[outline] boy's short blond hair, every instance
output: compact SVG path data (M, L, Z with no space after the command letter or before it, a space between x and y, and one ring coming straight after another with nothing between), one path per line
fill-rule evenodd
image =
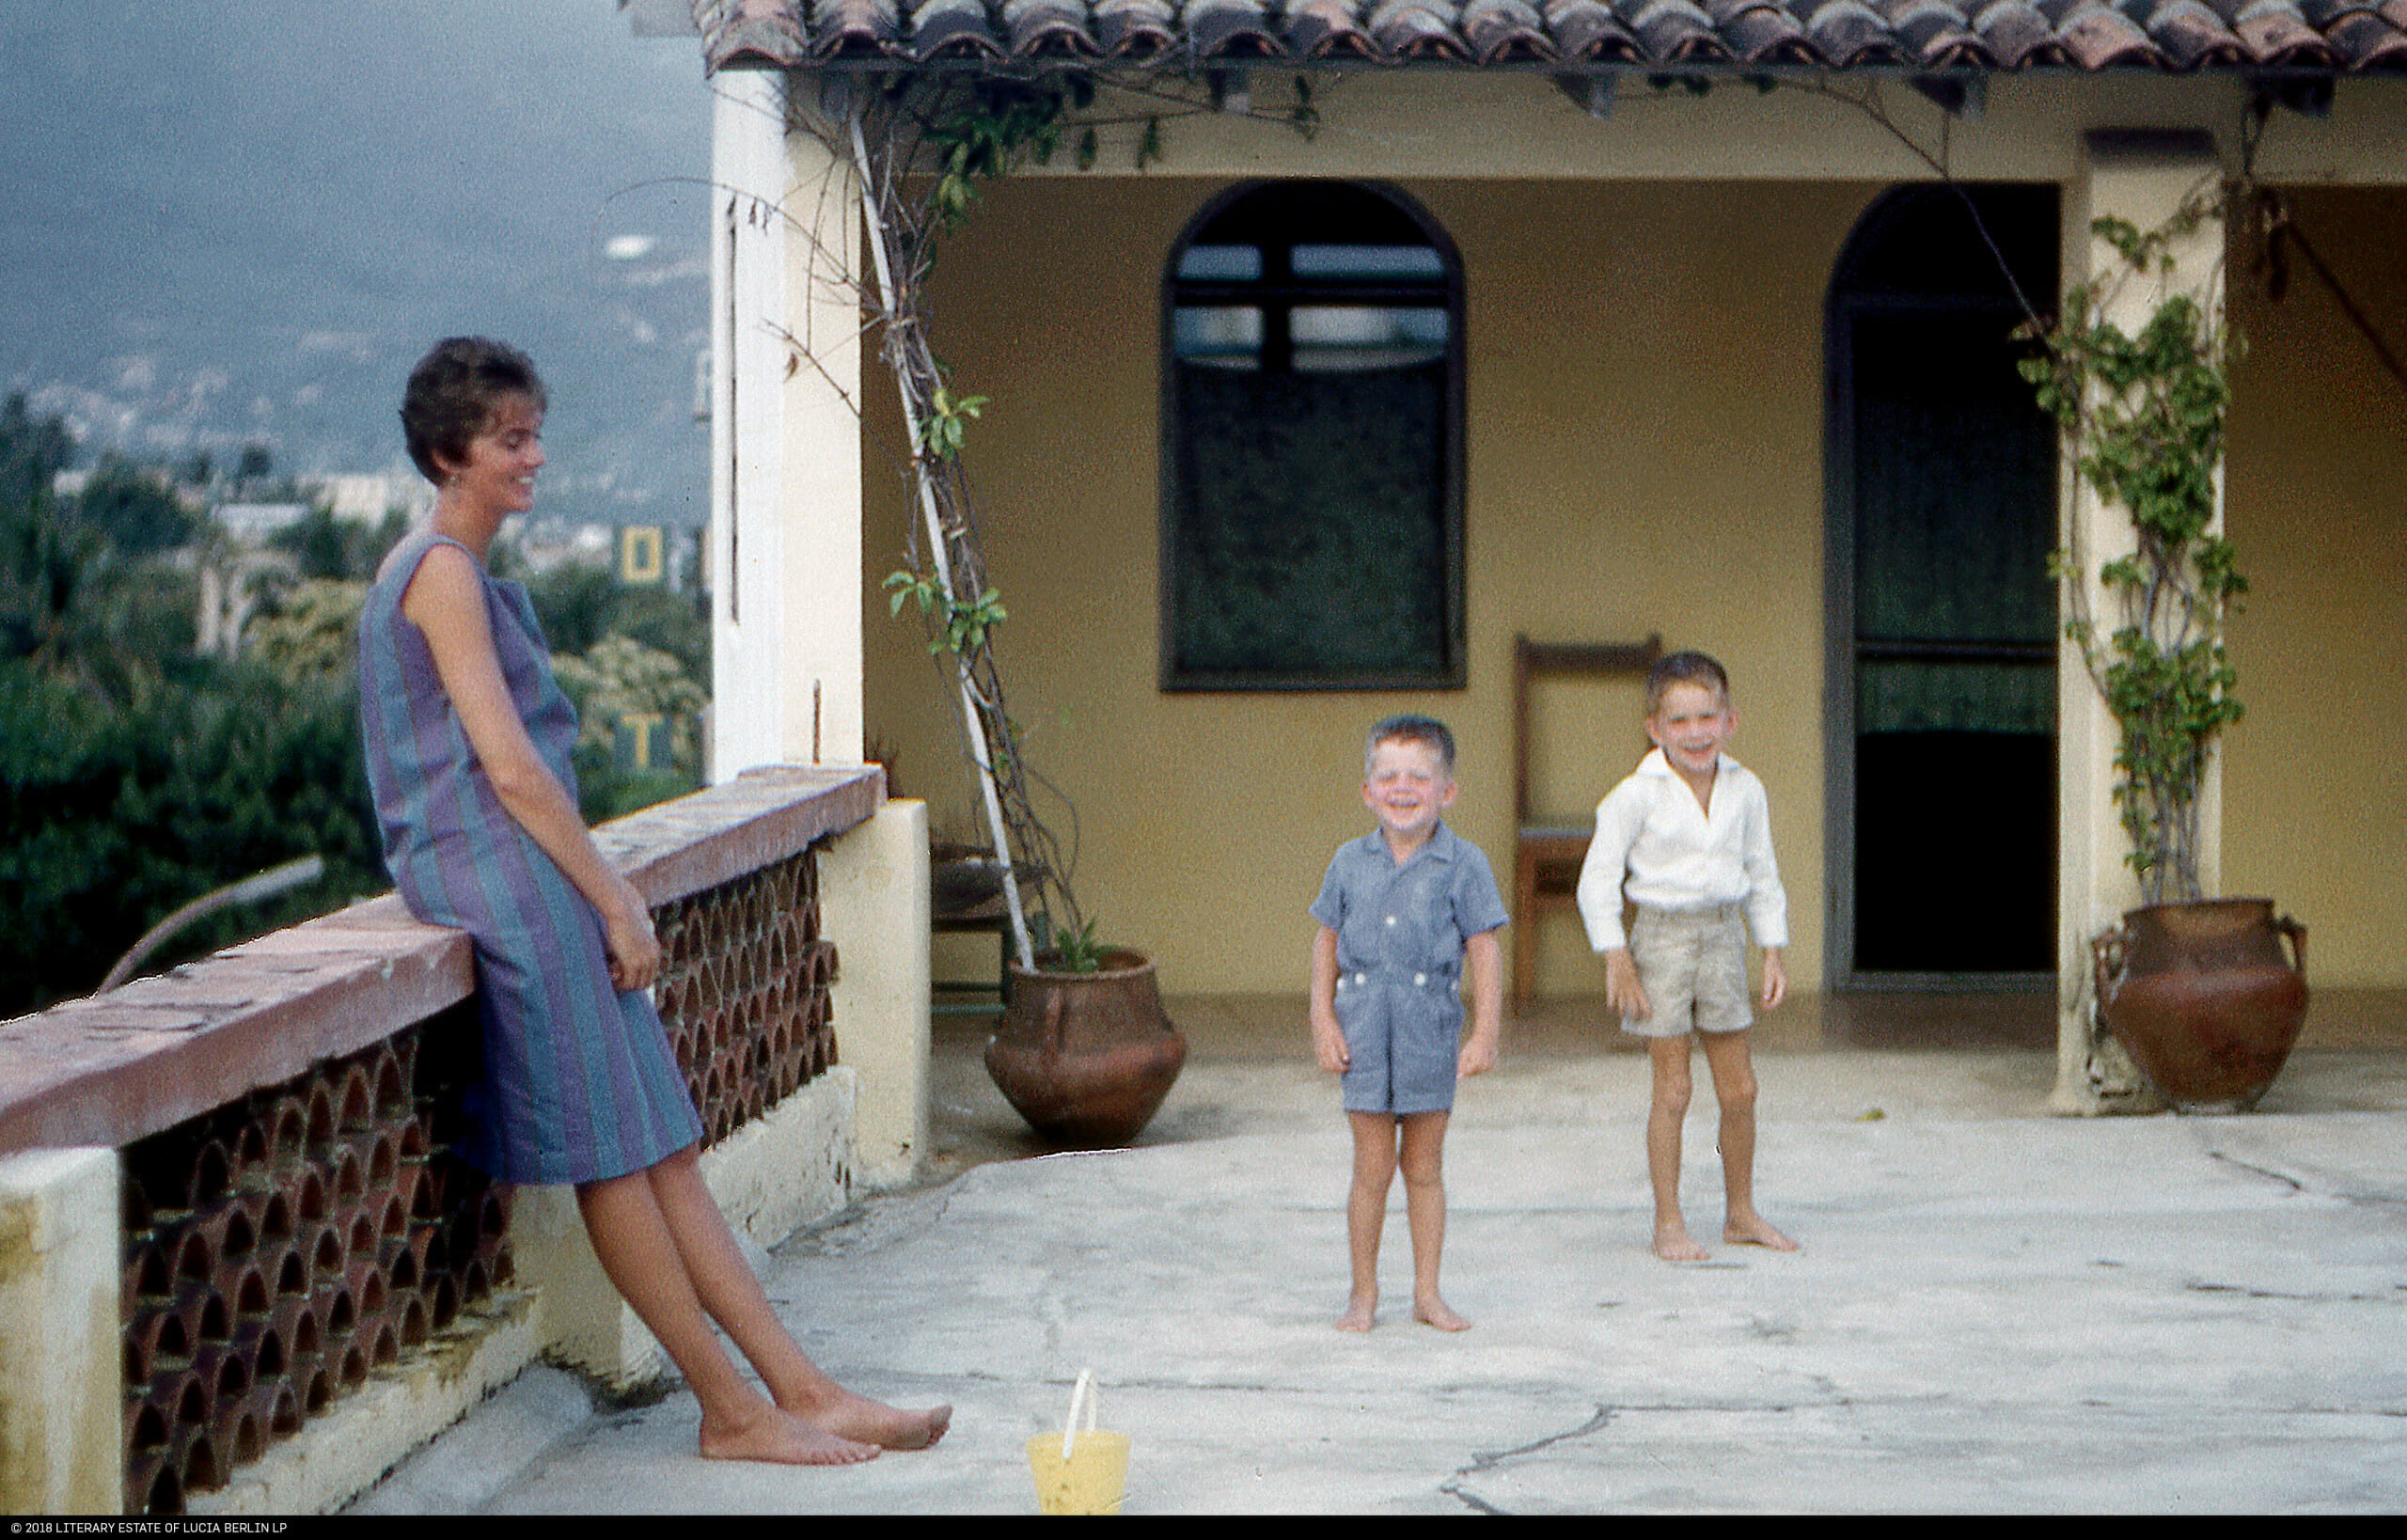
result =
M1644 680L1645 712L1651 717L1660 712L1665 692L1674 684L1686 684L1709 688L1725 706L1731 698L1727 672L1717 660L1700 652L1687 651L1664 654L1650 667Z
M1377 748L1382 743L1396 742L1417 743L1430 748L1438 755L1442 772L1451 778L1455 766L1455 746L1454 736L1445 725L1434 717L1411 714L1402 714L1382 719L1372 728L1366 739L1364 754L1365 773L1367 778Z

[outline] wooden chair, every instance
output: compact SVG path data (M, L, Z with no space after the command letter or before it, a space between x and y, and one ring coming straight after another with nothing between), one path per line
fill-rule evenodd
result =
M932 992L939 996L968 995L979 998L968 1000L941 999L932 1007L936 1014L987 1013L1000 1009L1008 998L1010 964L1016 952L1006 902L1001 890L1001 866L985 848L937 839L931 841L931 929L936 935L987 932L998 937L998 971L995 982L931 980ZM1024 903L1030 897L1030 880L1023 875L1021 882Z
M1577 910L1577 880L1594 827L1593 822L1539 816L1531 807L1532 694L1537 682L1550 676L1603 677L1643 674L1663 653L1660 634L1652 634L1641 643L1535 643L1523 634L1516 636L1514 668L1515 891L1511 972L1512 1002L1516 1013L1526 1011L1534 998L1535 951L1539 919L1544 914Z

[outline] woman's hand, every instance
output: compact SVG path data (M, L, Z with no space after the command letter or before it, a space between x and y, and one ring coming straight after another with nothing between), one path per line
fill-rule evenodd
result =
M618 900L602 912L612 985L621 992L644 990L658 978L664 954L642 896L621 877Z

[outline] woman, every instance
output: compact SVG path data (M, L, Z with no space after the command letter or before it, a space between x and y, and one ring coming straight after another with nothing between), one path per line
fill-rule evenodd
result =
M576 717L556 681L524 588L493 580L482 563L503 519L531 507L547 395L529 359L505 345L475 338L442 341L412 371L401 414L410 456L439 490L432 522L396 546L370 591L361 622L363 726L388 867L406 904L420 919L467 930L475 943L484 1041L483 1076L464 1100L473 1131L460 1153L502 1183L574 1183L594 1250L612 1282L669 1355L700 1402L702 1455L815 1465L858 1462L885 1449L926 1448L946 1432L951 1407L907 1412L848 1392L813 1365L777 1317L701 1178L696 1155L702 1129L647 991L662 958L644 899L598 851L578 812L570 761ZM718 1344L715 1320L762 1375L764 1397Z

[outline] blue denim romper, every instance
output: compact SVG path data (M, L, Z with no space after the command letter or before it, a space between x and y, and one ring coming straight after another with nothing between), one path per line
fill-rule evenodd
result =
M1346 1110L1397 1114L1447 1110L1453 1107L1464 1010L1458 990L1466 939L1503 925L1509 918L1486 856L1441 823L1424 845L1398 867L1378 830L1338 848L1310 914L1337 934L1339 976L1335 1008L1351 1061L1340 1085Z

